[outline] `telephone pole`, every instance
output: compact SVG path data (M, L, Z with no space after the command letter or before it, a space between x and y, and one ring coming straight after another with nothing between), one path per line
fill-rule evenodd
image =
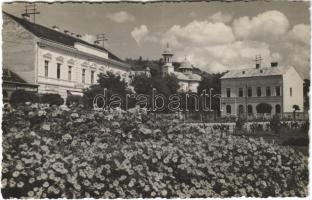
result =
M37 13L38 14L39 14L41 13L37 11L37 8L35 3L27 3L26 2L25 7L24 13L20 14L24 17L29 17L29 19L32 14L33 17L33 23L35 23Z

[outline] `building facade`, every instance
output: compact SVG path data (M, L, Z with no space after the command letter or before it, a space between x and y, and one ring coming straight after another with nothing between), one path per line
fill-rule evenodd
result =
M234 70L227 73L221 78L222 116L233 116L248 117L250 118L260 116L256 109L257 105L261 103L268 103L272 108L270 115L280 114L294 111L293 110L293 105L298 105L301 110L303 109L303 80L294 68L290 66L278 66L277 63L272 63L271 67L260 68L258 64L256 68L248 69Z
M96 44L89 43L81 39L81 35L71 33L68 31L61 32L57 27L49 28L36 24L30 22L26 19L19 18L4 12L3 17L3 66L17 74L28 83L38 85L38 93L58 93L65 99L69 93L77 95L82 95L84 89L88 87L92 84L96 83L98 75L110 71L120 76L127 81L129 81L129 76L130 66L106 49Z
M177 71L175 71L174 67L172 64L172 59L173 55L174 55L169 47L168 43L166 48L162 54L164 63L161 70L164 77L167 74L171 74L176 76L179 81L180 89L178 89L182 92L192 92L197 93L197 89L201 80L201 76L192 72L194 68L190 62L185 58L185 59L181 64Z

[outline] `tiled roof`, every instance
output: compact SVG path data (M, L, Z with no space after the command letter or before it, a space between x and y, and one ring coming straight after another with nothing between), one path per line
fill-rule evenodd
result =
M257 69L255 68L242 69L236 70L232 70L228 72L223 76L222 75L221 79L234 78L256 77L263 76L269 76L282 75L287 72L287 70L291 67L289 66L284 66L286 67L280 66L276 66L278 67L265 67Z
M31 32L36 36L38 37L47 39L55 42L74 47L74 44L77 42L87 45L100 50L108 52L108 58L114 60L125 63L124 62L124 61L116 56L106 49L102 47L92 44L89 43L81 39L74 37L71 36L61 32L48 28L38 24L35 24L24 19L19 18L10 14L3 12L5 14L9 16L26 29Z

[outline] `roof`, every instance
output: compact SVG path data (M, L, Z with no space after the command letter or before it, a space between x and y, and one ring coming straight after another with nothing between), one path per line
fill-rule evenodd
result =
M280 66L276 67L272 67L258 68L259 69L254 68L242 69L236 70L232 70L227 73L221 77L221 79L234 78L239 78L254 77L271 76L282 75L286 73L289 68L292 68L289 66Z
M47 39L55 42L74 47L74 44L78 42L86 45L90 46L99 50L108 52L108 58L114 60L125 63L124 62L124 61L116 56L106 49L102 47L89 43L83 40L52 29L45 27L41 25L30 22L26 20L12 15L5 12L2 13L4 13L13 19L22 26L33 34L38 37Z
M200 81L201 80L201 76L197 74L191 74L187 75L190 80L196 81Z
M180 72L175 71L174 74L177 78L177 79L182 80L188 81L189 79L187 76Z
M179 68L180 69L193 69L193 68L190 62L186 59L181 63L181 64Z
M8 82L22 84L32 85L36 87L38 86L34 84L30 84L28 83L23 79L15 73L12 71L6 68L3 68L3 74L2 78L3 82Z

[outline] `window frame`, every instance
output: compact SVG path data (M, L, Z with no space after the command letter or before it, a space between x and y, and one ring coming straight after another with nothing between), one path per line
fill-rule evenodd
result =
M85 81L86 75L86 69L83 68L82 71L82 83L86 83L86 79Z
M280 86L276 86L275 89L275 95L277 96L281 96L281 90ZM278 92L277 93L277 91L278 91Z
M262 95L262 88L261 87L257 87L257 97L261 97Z
M252 97L253 94L252 87L248 87L247 90L247 95L248 97Z
M231 97L231 88L226 88L226 97Z
M271 96L271 87L266 87L266 94L265 92L266 96Z
M57 79L61 79L61 63L57 63L57 73L56 76L57 74Z
M72 79L72 68L74 68L70 65L68 65L68 80L71 81Z
M49 65L50 61L46 60L44 60L44 76L47 77L49 76Z
M238 88L238 96L240 97L244 97L244 92L243 88Z

